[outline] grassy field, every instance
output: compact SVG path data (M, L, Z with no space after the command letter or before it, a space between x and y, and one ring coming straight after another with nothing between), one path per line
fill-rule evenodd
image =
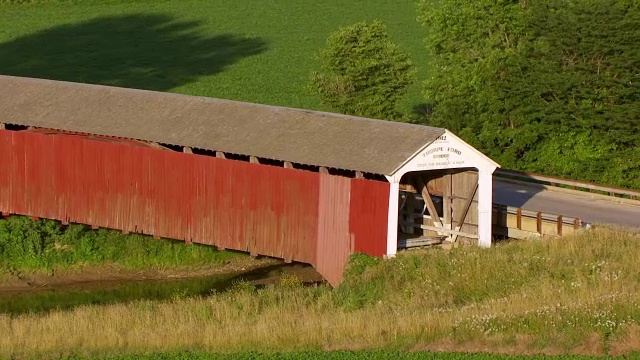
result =
M286 351L312 351L319 358L386 358L395 354L406 359L435 357L432 353L409 353L405 351L467 351L471 352L573 354L626 354L640 349L640 253L637 248L638 235L616 230L600 230L556 241L503 243L489 250L474 248L405 252L389 262L354 256L346 282L334 291L325 286L303 287L292 281L258 290L246 283L237 283L230 292L209 296L97 306L83 306L72 310L11 316L0 314L0 356L22 357L111 355L137 359L130 354L170 353L146 356L150 359L206 359L218 356L179 351L208 351L240 354L232 358L254 358L255 348L270 353ZM186 0L127 1L123 0L31 1L0 0L0 73L166 91L328 111L307 88L310 72L318 68L314 56L334 29L360 21L380 19L387 25L392 38L411 54L422 78L426 77L427 52L423 43L425 33L417 22L414 0L383 1ZM105 230L94 232L77 225L64 230L52 222L34 222L21 218L10 221L0 220L0 273L52 269L58 266L112 262L131 268L224 262L229 255L208 248L154 240ZM421 103L421 83L416 83L401 106L405 112ZM318 352L337 349L386 349L381 351L350 353ZM470 359L495 358L487 355L463 355ZM265 356L285 359L299 354Z
M425 77L426 53L424 43L425 33L416 20L416 6L413 0L344 1L340 0L314 1L273 0L265 1L238 0L124 1L109 0L57 1L29 1L21 6L5 2L0 8L0 73L4 74L113 85L240 100L268 104L326 110L308 88L310 72L318 67L314 54L324 45L329 34L342 26L365 20L381 19L387 26L392 38L411 54L421 77ZM415 84L402 107L406 110L421 102L421 84Z
M37 356L41 354L90 356L183 351L205 351L231 353L250 351L276 352L349 349L374 349L424 351L490 352L512 354L624 354L640 350L640 255L637 246L638 234L604 229L558 240L509 242L487 249L472 247L448 251L435 249L400 253L396 259L384 261L361 256L354 257L345 284L333 291L325 286L301 287L294 281L283 281L278 285L256 290L247 283L236 283L229 292L194 298L158 302L142 301L126 305L86 306L67 311L54 311L46 314L0 315L0 356Z
M334 351L326 352L314 351L268 354L264 354L252 352L247 353L229 354L194 353L190 352L162 354L155 354L131 356L120 356L104 358L104 360L215 360L295 360L299 359L346 360L384 360L388 359L407 360L433 360L437 359L448 360L541 360L545 359L570 360L580 360L595 359L594 357L584 356L547 356L535 355L529 356L497 355L469 353L411 352L377 350L379 351ZM84 358L70 358L67 360L81 360Z
M85 226L79 225L63 226L58 222L47 220L34 221L26 217L12 217L7 219L0 219L0 276L4 273L20 273L36 271L50 272L55 269L68 268L80 265L91 265L112 264L127 269L164 268L177 268L181 267L222 265L234 259L246 255L225 251L221 252L212 247L195 245L187 246L182 241L156 240L150 237L134 234L124 235L117 231L105 229L94 231Z

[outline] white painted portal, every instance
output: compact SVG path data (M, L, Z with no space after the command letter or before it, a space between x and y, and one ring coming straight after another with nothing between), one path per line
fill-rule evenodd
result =
M447 130L443 135L416 153L387 178L391 185L389 204L387 248L387 257L395 256L397 249L397 240L398 234L397 230L399 213L398 205L399 185L402 176L409 172L447 169L468 168L476 168L478 172L478 245L484 247L491 247L492 229L492 174L499 165L452 133Z

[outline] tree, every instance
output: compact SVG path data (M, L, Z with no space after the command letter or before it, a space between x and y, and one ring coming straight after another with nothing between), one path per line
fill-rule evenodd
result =
M324 103L345 114L382 119L397 119L399 115L396 108L397 103L406 93L408 86L415 82L415 71L409 56L390 40L385 27L379 20L369 24L362 22L340 29L329 36L326 47L319 52L318 56L324 72L312 74L312 87L321 96Z
M587 180L602 181L621 186L639 186L640 172L639 161L618 161L640 146L640 48L640 6L637 0L447 0L421 0L420 18L428 31L427 45L432 54L429 79L425 82L425 98L433 107L433 113L425 122L451 129L506 167L534 171L545 169L547 173ZM635 172L635 177L628 175L629 170Z

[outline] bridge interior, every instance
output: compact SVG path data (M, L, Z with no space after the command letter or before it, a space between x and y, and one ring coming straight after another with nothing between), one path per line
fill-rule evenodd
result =
M412 172L405 174L400 181L399 227L399 248L403 248L428 244L436 244L444 242L476 243L478 239L478 170L473 168L447 169Z

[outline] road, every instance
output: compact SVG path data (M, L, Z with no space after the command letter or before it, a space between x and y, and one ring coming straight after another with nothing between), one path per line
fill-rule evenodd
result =
M631 227L640 227L640 206L618 203L600 199L590 198L588 193L575 195L562 192L544 190L543 188L517 184L503 181L499 178L494 177L494 203L526 209L571 217L579 218L584 221L595 224L613 224Z

